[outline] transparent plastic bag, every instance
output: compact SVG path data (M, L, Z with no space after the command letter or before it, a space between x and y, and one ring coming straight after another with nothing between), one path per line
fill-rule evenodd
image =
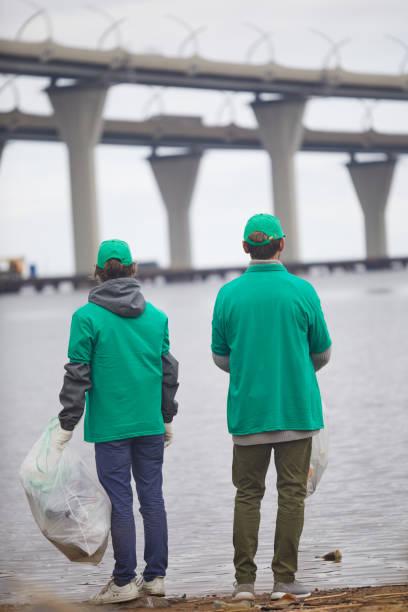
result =
M109 498L101 485L89 472L84 462L74 450L66 446L62 452L56 450L55 439L60 420L56 417L50 420L44 433L27 455L20 468L20 477L34 518L44 536L72 561L90 563L95 565L100 562L106 549L110 529L111 506Z
M318 434L314 435L312 439L312 448L310 466L307 485L307 491L306 498L313 494L317 487L328 464L328 431L327 412L324 402L322 402L324 428L320 430Z

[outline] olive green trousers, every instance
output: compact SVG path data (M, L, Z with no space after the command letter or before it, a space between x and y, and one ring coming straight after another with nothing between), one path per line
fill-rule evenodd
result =
M232 479L236 490L233 533L235 576L238 584L255 582L257 566L254 561L257 550L261 503L265 490L265 480L273 448L277 478L278 504L272 565L275 581L293 582L297 569L298 549L304 521L304 503L311 453L312 437L295 441L247 446L234 445L233 453Z

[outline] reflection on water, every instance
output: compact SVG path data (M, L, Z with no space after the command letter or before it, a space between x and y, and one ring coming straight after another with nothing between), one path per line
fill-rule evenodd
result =
M307 501L305 528L301 543L299 577L312 588L405 583L408 571L407 420L408 272L392 272L314 277L313 282L320 294L334 345L331 363L318 375L328 409L330 433L330 465L315 495ZM226 430L225 403L228 377L213 365L209 348L211 310L220 281L213 279L199 284L144 285L145 296L169 314L172 350L181 363L180 409L175 424L175 443L166 451L165 486L170 533L170 563L167 582L170 593L204 594L228 592L233 580L231 531L234 490L230 481L231 442ZM15 579L41 584L69 599L86 599L109 578L112 567L112 552L109 548L101 565L96 568L70 563L40 533L33 520L17 475L23 458L50 418L59 411L58 395L62 382L71 313L86 301L86 292L11 295L0 298L1 375L0 441L2 446L0 532L1 541L0 600L12 601L23 595ZM258 591L267 591L272 587L271 564L276 503L275 475L271 465L263 507L258 556ZM93 446L82 441L82 427L78 427L72 442L93 467ZM322 555L337 548L342 551L343 561L337 565L320 559ZM139 567L143 568L142 526L136 504Z
M380 294L391 293L392 291L392 289L388 287L372 287L374 288L369 288L367 291L367 293L376 294Z

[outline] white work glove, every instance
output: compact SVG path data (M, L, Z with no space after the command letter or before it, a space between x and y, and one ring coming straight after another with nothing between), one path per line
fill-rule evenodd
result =
M65 446L70 439L71 439L73 432L62 428L60 426L57 430L55 441L55 445L58 451L62 452Z
M164 448L166 448L172 443L174 435L172 425L172 423L165 423L164 443Z

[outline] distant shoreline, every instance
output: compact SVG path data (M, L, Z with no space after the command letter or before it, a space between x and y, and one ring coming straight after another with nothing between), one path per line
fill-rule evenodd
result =
M398 257L374 258L350 260L342 260L307 262L288 262L282 261L289 272L298 275L313 273L325 273L350 272L361 273L375 271L399 271L408 269L408 255ZM160 268L156 266L142 266L137 273L137 278L142 281L147 280L153 281L158 280L167 283L201 281L211 277L223 278L232 274L242 274L248 267L242 263L235 266L204 268L173 269L169 268ZM16 293L25 287L30 287L40 292L47 287L58 289L60 285L70 284L75 289L83 289L97 285L95 279L89 275L62 275L64 276L36 277L25 278L21 277L0 277L0 293Z

